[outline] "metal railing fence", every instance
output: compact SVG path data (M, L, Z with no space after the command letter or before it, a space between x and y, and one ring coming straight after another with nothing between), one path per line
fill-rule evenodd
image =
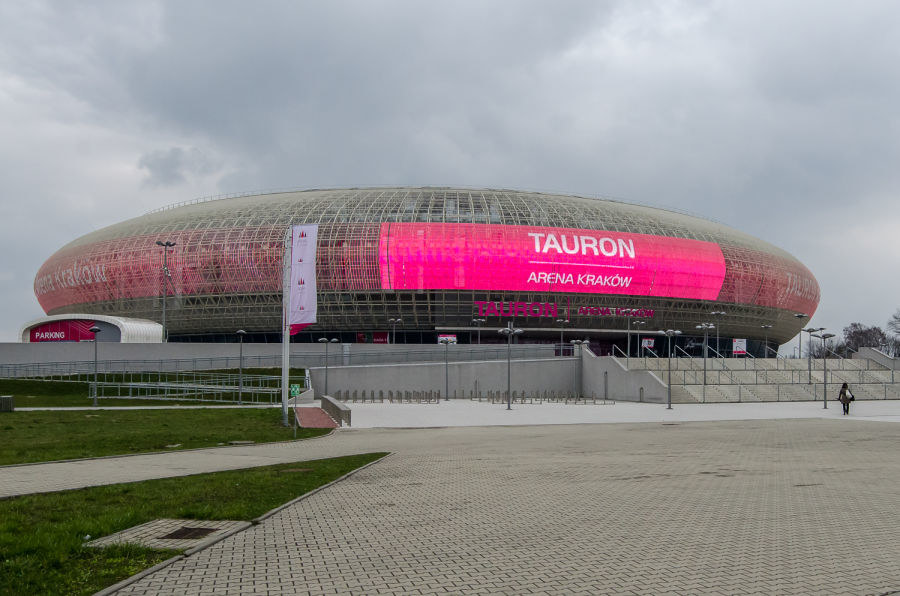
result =
M242 360L236 355L230 356L177 359L101 359L97 361L98 371L103 373L154 372L210 371L219 370L238 370ZM426 362L443 362L445 358L444 347L427 345L414 348L392 349L373 351L344 351L338 346L329 351L327 358L329 366ZM61 375L68 376L94 372L94 360L71 361L12 364L0 364L0 378L42 378ZM458 362L507 359L507 345L498 344L490 346L448 346L446 357L450 362ZM513 359L526 359L556 357L574 357L572 346L567 344L528 344L512 346L510 350ZM304 368L324 366L326 359L325 353L321 351L292 353L290 359L291 368ZM281 368L281 355L244 355L243 360L243 369Z

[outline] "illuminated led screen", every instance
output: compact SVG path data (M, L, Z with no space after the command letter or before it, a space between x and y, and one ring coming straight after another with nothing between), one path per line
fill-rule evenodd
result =
M726 272L725 258L718 245L711 242L641 234L563 228L505 225L422 223L384 223L381 227L379 246L379 265L382 290L483 290L617 294L694 299L715 300L721 291Z

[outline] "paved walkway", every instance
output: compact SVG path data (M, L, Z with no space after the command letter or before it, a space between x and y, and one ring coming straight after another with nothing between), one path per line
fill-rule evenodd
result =
M252 528L164 568L121 590L122 594L443 594L448 593L657 594L884 594L900 589L900 465L898 425L836 419L484 428L354 431L317 442L316 450L350 446L395 450L395 455L292 506Z
M425 443L438 437L459 436L463 442L471 431L480 441L492 434L492 430L476 431L481 426L654 422L660 423L698 421L809 418L844 420L835 401L827 410L812 402L791 403L676 405L671 411L658 404L619 403L608 405L518 405L510 412L504 406L459 400L434 404L352 404L354 428L339 430L335 436L307 441L205 449L8 467L0 467L0 497L61 490L252 467L375 451L397 451L409 446L408 437L416 435L415 441ZM859 421L900 421L900 401L856 402L851 419ZM430 427L460 427L458 433L435 433Z
M245 467L371 451L392 451L392 456L238 534L145 577L120 592L133 594L530 593L689 594L884 594L900 589L900 425L900 411L894 402L855 403L853 417L841 417L839 409L804 403L810 419L798 419L776 404L725 407L717 421L684 420L713 414L677 405L673 411L657 405L583 406L606 412L607 422L634 415L633 406L652 422L539 426L344 429L324 438L300 442L0 468L0 493L5 495ZM501 419L494 408L472 410L488 420ZM363 408L354 408L354 423L364 424ZM417 415L445 406L421 405Z

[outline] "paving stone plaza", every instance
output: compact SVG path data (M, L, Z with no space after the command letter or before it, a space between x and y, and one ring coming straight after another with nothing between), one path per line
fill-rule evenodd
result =
M830 418L702 421L668 420L638 423L340 430L325 438L299 442L0 468L0 485L6 494L63 488L64 481L106 483L383 450L393 454L251 527L122 588L120 594L427 594L431 593L672 594L891 594L900 590L900 436L896 403L859 404L855 418L842 418L836 410ZM644 405L653 417L662 406Z

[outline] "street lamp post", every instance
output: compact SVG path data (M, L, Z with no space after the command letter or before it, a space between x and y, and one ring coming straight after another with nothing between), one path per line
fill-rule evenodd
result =
M891 360L891 383L895 383L894 382L895 358L893 346L890 344L880 344L879 348L885 356L888 356L888 348L891 348L890 356Z
M522 334L523 330L518 328L514 328L511 321L506 328L498 330L498 333L506 336L508 341L507 368L507 410L511 410L511 345L513 336Z
M819 335L811 334L809 335L822 339L823 351L823 409L827 409L827 361L826 340L836 335L829 333L824 333ZM826 330L825 328L821 328L820 331Z
M716 324L716 353L717 359L720 355L719 336L719 330L720 324ZM721 323L719 317L723 316L728 313L724 311L712 311L708 314L717 317L717 323Z
M389 322L392 326L392 338L391 343L394 344L396 343L396 326L404 321L400 318L389 318Z
M631 333L629 328L628 341L628 353L626 359L626 368L630 367L629 366L630 350L630 337ZM636 326L644 326L647 322L643 320L636 320L632 323ZM640 347L639 349L639 357L640 355ZM629 322L631 321L629 318Z
M168 267L167 259L168 249L172 247L176 246L176 242L166 241L161 241L157 240L156 244L162 247L164 251L163 282L162 313L163 341L166 344L167 338L166 310L167 304L168 286L170 279L170 273Z
M449 368L448 357L449 345L451 341L448 337L443 337L438 341L443 344L444 344L445 348L445 401L449 401Z
M556 323L560 325L560 357L564 356L564 326L569 323L568 319L558 318L560 319L556 319Z
M698 329L702 329L704 333L703 354L703 385L707 385L707 364L708 342L708 331L716 326L711 323L701 323L695 327Z
M589 340L579 340L570 340L570 342L573 346L573 356L577 356L574 364L573 373L573 389L576 399L580 396L582 385L579 381L580 376L578 373L581 366L582 346L589 343Z
M97 340L96 334L102 331L101 329L95 325L88 330L94 334L93 344L94 342L94 381L92 395L93 399L92 403L93 407L98 407L98 401L97 391L98 387L98 361Z
M243 361L243 339L246 331L242 329L235 331L239 338L239 405L242 405L243 379L242 377Z
M774 326L770 324L762 324L761 327L764 331L764 350L763 357L764 359L768 357L768 350L769 350L767 341L769 329L770 329Z
M472 318L472 322L477 328L477 342L480 346L480 341L481 327L487 320L483 318Z
M330 340L324 337L317 340L317 342L325 344L325 383L324 394L327 395L328 393L328 348L330 343L338 343L338 339L334 338L330 339Z
M802 357L802 328L801 331L798 335L798 359ZM792 316L799 320L803 319L808 318L808 315L801 313L796 313Z
M681 334L681 331L677 330L668 329L664 331L659 331L659 333L668 336L668 364L667 401L667 409L672 409L671 400L671 356L672 348L671 350L672 337Z
M819 332L825 330L825 327L819 328L813 328L811 327L800 331L809 333L808 344L808 384L811 384L811 374L812 366L811 368L812 345L812 338L814 333Z

